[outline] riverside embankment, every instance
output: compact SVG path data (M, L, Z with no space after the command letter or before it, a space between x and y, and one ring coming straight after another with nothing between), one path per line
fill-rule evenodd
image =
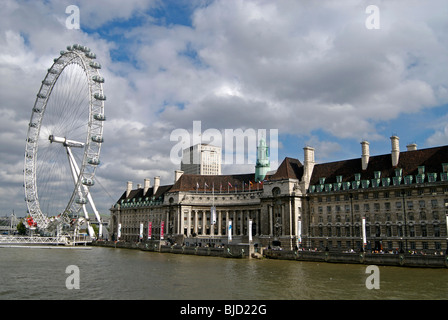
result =
M422 254L388 253L344 252L322 251L292 250L279 250L260 248L254 248L254 246L249 244L234 244L217 247L191 246L177 245L167 245L156 240L136 243L124 242L120 241L116 242L110 241L97 241L92 243L93 246L133 249L156 252L165 253L220 257L231 258L263 258L285 260L353 264L377 265L407 267L440 268L448 268L448 258L446 254Z

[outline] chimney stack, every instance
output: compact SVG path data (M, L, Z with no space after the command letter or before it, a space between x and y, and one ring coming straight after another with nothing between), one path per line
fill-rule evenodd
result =
M132 183L133 185L132 181L128 181L127 184L126 194L126 198L127 198L132 190Z
M362 170L366 170L368 166L370 154L369 153L369 142L367 141L363 141L361 142L362 148Z
M417 145L416 143L412 143L410 144L409 144L405 147L407 147L407 151L413 151L417 150Z
M153 195L155 195L157 191L159 186L160 186L160 177L158 176L156 177L154 177L154 184L153 191Z
M143 193L144 195L146 194L150 187L150 179L144 179L144 189Z
M185 171L179 170L175 170L175 176L174 183L176 183L180 177L181 177L184 172Z
M390 139L391 139L392 151L391 150L392 160L392 166L395 167L398 165L399 159L399 153L400 155L399 146L399 139L397 136L393 135Z

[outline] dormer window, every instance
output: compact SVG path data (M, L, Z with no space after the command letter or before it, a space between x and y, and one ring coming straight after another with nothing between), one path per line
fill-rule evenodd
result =
M425 175L426 174L420 174L416 175L416 182L420 184L423 183L424 183Z
M448 173L448 163L444 163L443 162L442 167L444 173Z
M401 176L395 176L397 177L393 177L393 185L396 186L400 185L402 178Z
M372 187L379 187L380 183L381 180L379 179L371 179L371 183Z
M428 173L428 182L436 182L437 178L437 173Z
M364 188L364 189L369 187L370 181L368 180L362 180L362 188Z
M353 176L355 176L355 181L360 181L361 175L360 173L357 173Z

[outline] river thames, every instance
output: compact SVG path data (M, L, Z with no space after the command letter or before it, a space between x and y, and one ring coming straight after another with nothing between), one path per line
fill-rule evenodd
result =
M136 300L353 300L414 299L419 300L448 299L448 269L407 268L379 266L379 289L368 289L365 283L370 274L366 272L367 265L338 264L260 259L233 259L150 252L135 250L93 247L88 250L17 248L0 248L0 300L44 299L49 300L71 299L106 300L112 299L125 300L131 299ZM69 278L75 275L66 268L70 266L77 268L79 288L68 289Z

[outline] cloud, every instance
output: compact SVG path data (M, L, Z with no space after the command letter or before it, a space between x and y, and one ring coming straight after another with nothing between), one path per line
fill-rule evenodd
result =
M229 1L184 1L178 7L171 1L105 1L71 1L21 2L6 0L0 3L0 108L3 116L0 121L1 188L23 189L20 179L27 128L33 104L41 82L53 60L68 44L79 43L89 46L96 54L103 67L100 72L105 78L106 109L105 140L97 173L101 186L92 190L102 212L106 212L115 199L121 195L128 180L143 183L143 179L161 175L162 184L173 182L173 170L178 167L170 161L170 152L176 142L169 140L174 129L192 130L193 121L200 120L203 129L278 129L280 137L307 137L308 143L316 145L316 155L327 160L344 150L343 143L363 140L380 140L386 124L405 114L419 114L448 103L446 76L442 67L448 64L448 22L444 14L448 5L443 1L434 1L431 6L407 1L380 1L381 25L380 30L367 30L365 24L367 3L356 1L333 2L241 0ZM81 30L70 30L65 27L65 7L73 4L80 7ZM428 143L442 143L447 136L445 124L441 123L427 139ZM222 171L238 170L253 171L250 167L226 168ZM22 190L16 194L22 203L21 212L25 211ZM174 8L185 11L182 18ZM3 210L11 210L14 206L4 205ZM322 131L326 136L313 136Z

